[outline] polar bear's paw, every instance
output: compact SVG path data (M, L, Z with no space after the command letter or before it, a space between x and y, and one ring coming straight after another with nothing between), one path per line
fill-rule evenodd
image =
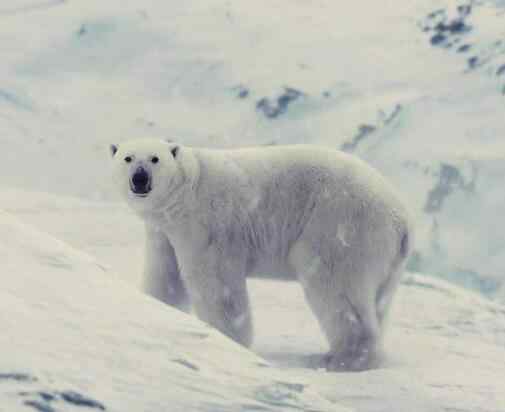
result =
M361 345L355 348L346 348L345 350L338 352L331 352L325 355L322 360L322 366L329 371L345 371L358 372L378 368L380 363L380 357L377 350L372 349L367 345Z

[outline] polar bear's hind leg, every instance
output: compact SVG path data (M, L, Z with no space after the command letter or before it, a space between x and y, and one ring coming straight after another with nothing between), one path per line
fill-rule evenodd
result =
M379 322L382 328L386 323L392 300L404 271L411 247L411 242L409 234L405 228L405 232L401 238L399 252L397 258L393 263L390 274L386 280L379 287L376 294L376 305Z
M315 253L311 247L299 242L293 249L290 257L291 263L295 267L307 301L328 341L330 349L324 360L323 366L330 370L353 370L357 371L372 368L378 366L381 350L381 327L379 323L375 302L376 287L369 280L374 277L365 272L365 267L357 267L353 265L348 265L343 262L342 267L355 267L362 273L339 273L339 269ZM366 279L365 282L358 280L361 278Z

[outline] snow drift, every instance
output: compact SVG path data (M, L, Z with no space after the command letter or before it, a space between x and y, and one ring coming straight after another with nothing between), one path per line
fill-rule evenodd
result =
M71 406L61 400L62 393L75 393L100 403L111 410L126 405L133 410L151 410L151 405L172 405L172 410L244 410L289 408L307 410L327 410L326 401L331 403L329 410L337 410L338 405L365 412L408 410L415 412L428 412L449 410L499 412L505 410L504 358L505 354L505 307L447 283L416 274L407 274L394 301L385 343L387 358L382 368L362 373L329 373L314 368L328 347L298 284L256 280L249 282L256 335L253 353L239 347L193 318L166 307L136 292L124 279L136 284L141 269L142 253L142 226L123 206L31 192L2 189L0 203L20 218L44 230L50 229L65 240L99 257L103 264L61 242L19 224L6 214L1 214L0 250L4 263L2 299L2 353L10 353L0 361L0 374L20 374L29 380L4 379L0 386L13 411L26 401L39 401L46 394L56 397L54 408ZM27 398L19 396L20 391L32 394Z
M165 306L139 293L123 282L111 279L106 270L92 258L55 239L22 225L5 213L0 212L0 254L2 258L1 321L0 350L3 355L0 361L0 410L16 411L28 407L40 411L76 410L139 411L236 411L241 410L286 411L297 410L328 411L345 410L319 396L311 389L312 383L295 379L224 337L192 317Z

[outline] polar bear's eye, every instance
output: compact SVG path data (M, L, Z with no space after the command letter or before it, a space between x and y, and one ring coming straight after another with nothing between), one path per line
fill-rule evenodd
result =
M132 161L132 157L130 156L128 156L124 158L125 162L130 163Z
M154 156L151 158L151 162L153 163L157 163L159 160L160 159L156 156Z

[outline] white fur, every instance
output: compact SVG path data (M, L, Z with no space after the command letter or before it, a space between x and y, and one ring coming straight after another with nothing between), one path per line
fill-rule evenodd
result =
M145 221L147 237L145 291L166 302L181 308L187 304L186 290L196 315L240 343L250 345L252 338L252 324L245 278L255 275L298 280L304 289L306 298L330 344L326 367L330 369L363 369L373 366L378 358L385 317L413 241L408 214L391 186L374 170L361 160L336 150L306 145L280 146L224 150L190 148L154 139L144 139L123 143L114 156L117 184L132 207ZM136 197L129 189L129 178L139 163L150 169L152 174L152 192L145 198ZM152 154L161 158L157 164L149 164ZM123 160L126 155L134 156L134 161L127 165ZM175 158L170 151L177 147Z

